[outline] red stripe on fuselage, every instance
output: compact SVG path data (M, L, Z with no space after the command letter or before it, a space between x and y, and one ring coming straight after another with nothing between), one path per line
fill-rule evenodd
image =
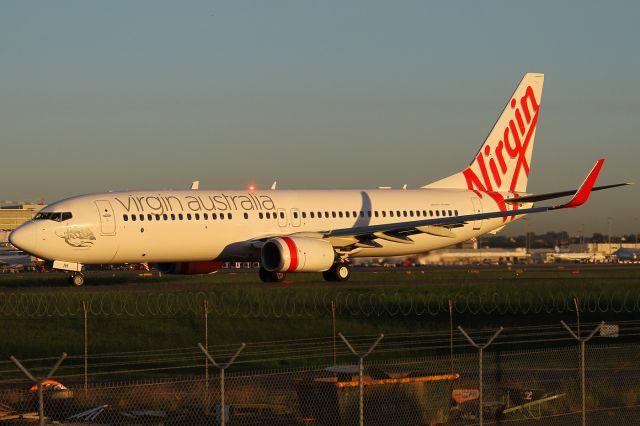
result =
M287 272L291 272L297 269L298 265L298 261L297 248L295 244L290 237L282 237L282 240L286 243L289 250L290 256L290 264L288 270L287 268Z

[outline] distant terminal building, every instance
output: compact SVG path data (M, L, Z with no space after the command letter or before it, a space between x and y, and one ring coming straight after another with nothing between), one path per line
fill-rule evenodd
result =
M530 256L525 248L515 248L511 249L491 248L467 249L457 249L446 249L434 250L422 255L417 258L417 263L424 265L432 264L449 265L478 264L489 263L493 264L516 263L528 262Z
M0 205L0 243L8 243L8 236L11 231L32 218L46 205L38 203L4 203Z

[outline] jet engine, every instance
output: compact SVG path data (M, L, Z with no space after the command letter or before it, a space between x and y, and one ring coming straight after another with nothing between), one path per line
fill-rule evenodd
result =
M157 264L158 269L162 272L169 274L184 275L189 275L208 274L218 271L224 264L224 262L214 261L203 261L199 262L187 262L165 263Z
M277 237L268 240L262 248L261 253L262 266L269 272L319 272L328 270L333 264L335 260L335 255L333 247L329 242L319 239L304 237Z

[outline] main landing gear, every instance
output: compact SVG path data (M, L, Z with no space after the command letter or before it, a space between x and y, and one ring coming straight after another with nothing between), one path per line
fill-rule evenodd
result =
M322 273L323 277L325 281L334 282L346 281L350 278L351 272L349 264L344 262L340 262L338 263L334 263L330 269Z
M80 287L84 285L85 281L84 276L81 272L74 272L69 278L69 283L76 287Z
M259 276L262 282L266 283L277 282L281 282L285 280L286 274L283 272L275 272L267 271L262 265L259 270Z

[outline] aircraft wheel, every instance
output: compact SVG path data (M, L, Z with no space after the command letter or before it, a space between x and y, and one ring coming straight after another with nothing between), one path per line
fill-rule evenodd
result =
M346 281L350 278L351 272L349 265L345 263L340 263L342 264L337 264L335 265L335 269L336 281Z
M350 278L351 272L349 265L346 263L337 263L332 265L332 266L329 270L322 272L323 278L327 281L331 282L346 281Z
M262 281L263 282L267 283L274 282L281 282L285 280L286 274L282 272L274 272L268 271L262 267L260 267L259 274L259 276Z
M83 274L79 273L75 274L73 274L69 279L70 283L74 286L76 287L80 287L84 285L85 281Z

